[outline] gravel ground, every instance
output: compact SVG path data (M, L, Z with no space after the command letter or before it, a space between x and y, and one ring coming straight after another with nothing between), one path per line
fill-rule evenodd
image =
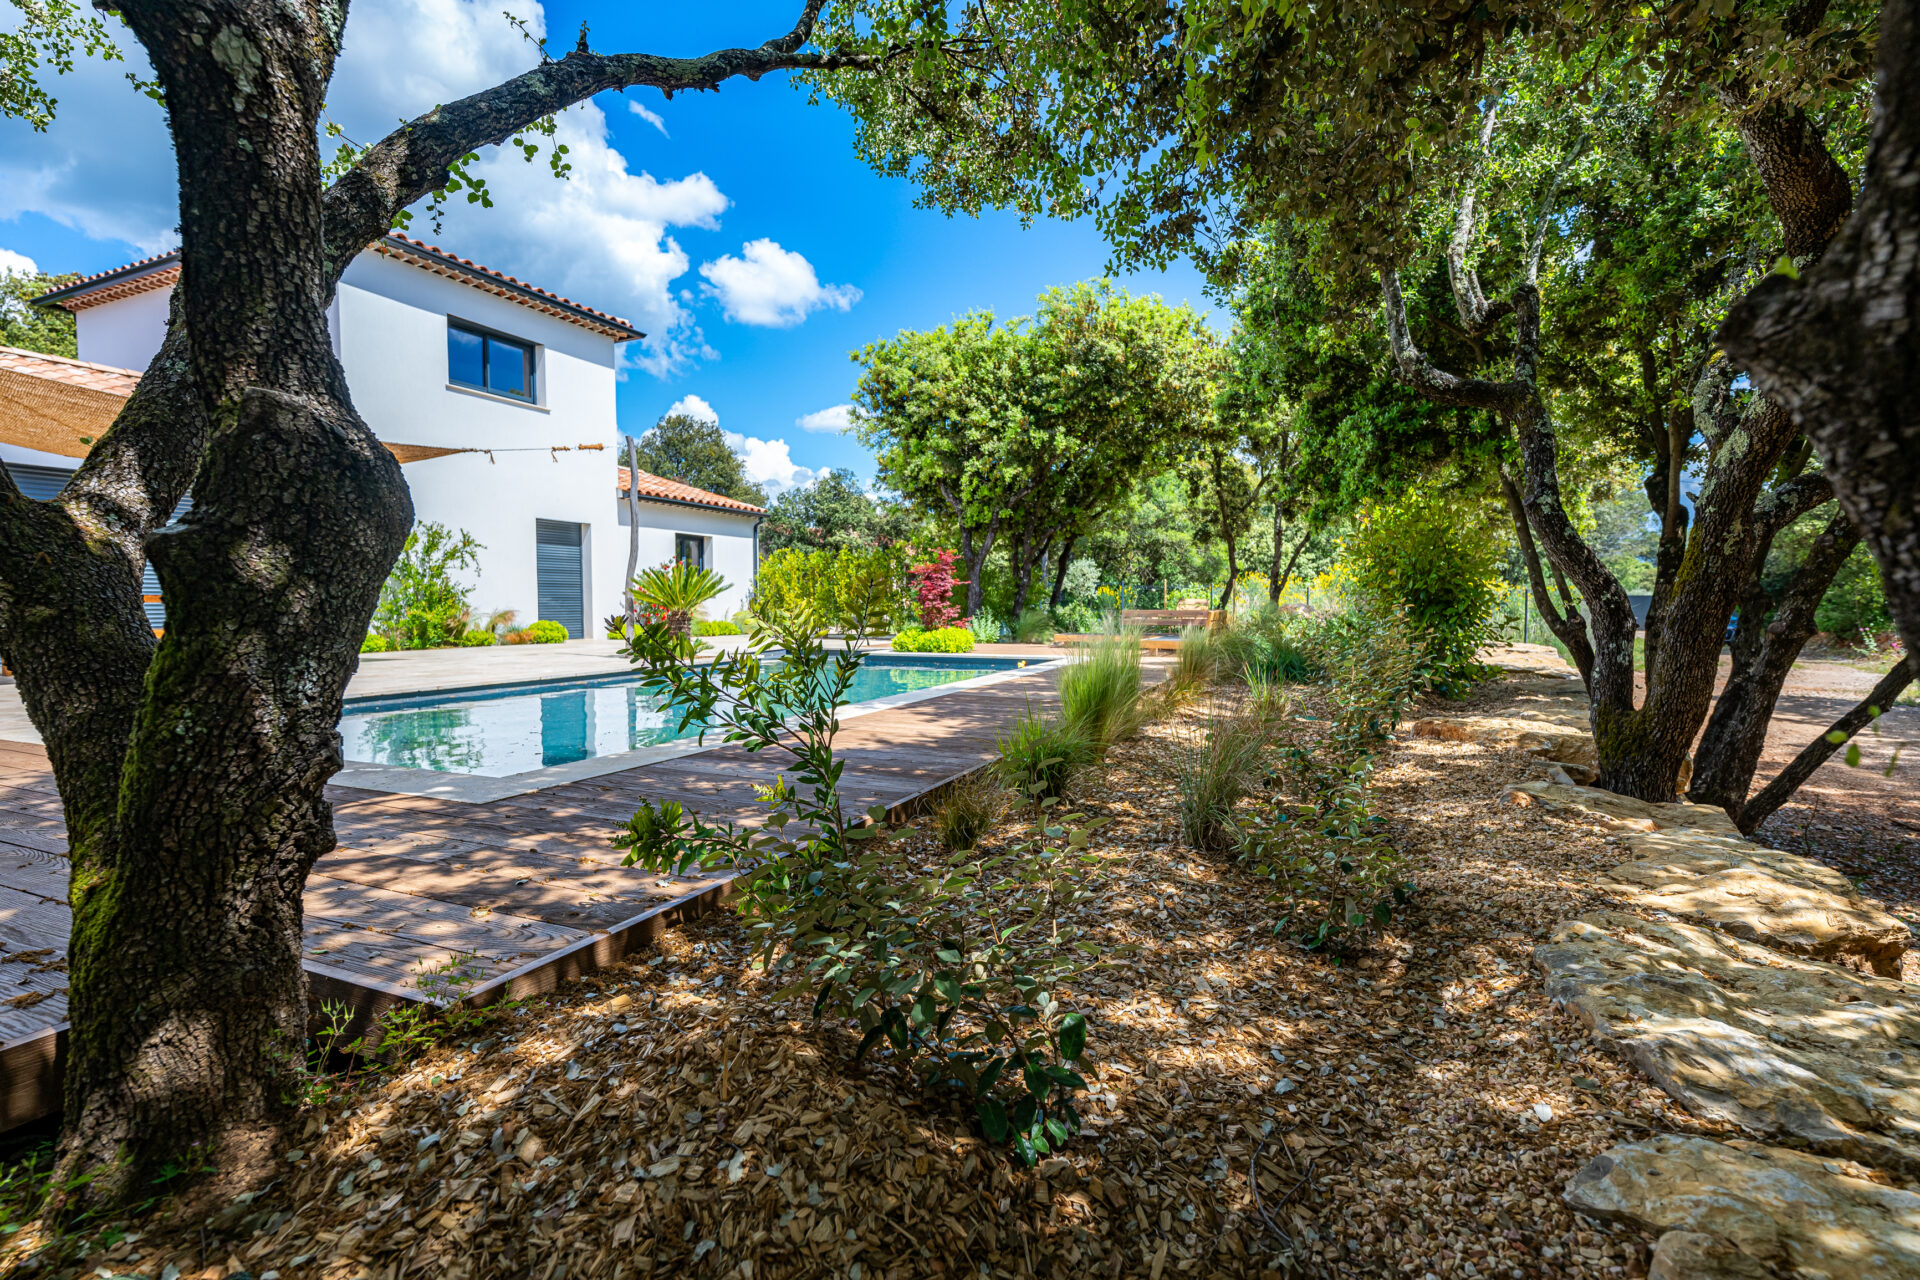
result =
M1060 999L1088 1013L1099 1063L1088 1133L1036 1171L1017 1168L943 1101L914 1099L884 1066L848 1070L844 1037L766 999L733 916L722 912L664 939L659 952L533 1003L312 1114L283 1179L209 1226L162 1220L66 1274L295 1278L737 1276L741 1277L1094 1276L1640 1276L1650 1240L1574 1217L1558 1199L1567 1177L1614 1142L1658 1132L1718 1133L1680 1113L1633 1071L1594 1050L1576 1023L1545 1002L1528 954L1554 921L1609 903L1592 879L1627 854L1589 821L1495 802L1504 784L1545 775L1530 757L1407 737L1385 750L1375 789L1420 888L1413 910L1363 956L1338 963L1273 939L1264 881L1173 843L1171 751L1201 712L1191 710L1123 745L1076 789L1077 808L1113 820L1094 837L1104 884L1086 923L1136 953ZM1508 696L1497 685L1474 699L1490 710Z

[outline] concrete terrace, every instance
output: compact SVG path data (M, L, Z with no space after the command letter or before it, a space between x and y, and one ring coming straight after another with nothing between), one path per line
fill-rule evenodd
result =
M684 917L710 908L724 891L724 879L657 876L623 865L610 840L642 798L675 800L711 819L756 820L755 786L772 780L781 760L725 745L679 749L666 759L474 803L450 796L401 794L340 783L365 777L350 766L330 788L339 846L320 860L305 889L306 963L317 1000L344 1000L366 1017L399 1000L462 998L474 1003L533 994L618 959ZM66 1024L67 862L63 812L46 757L11 685L0 686L0 1130L56 1110ZM1013 671L909 696L911 700L846 718L838 742L847 762L842 793L851 812L881 805L898 814L994 757L997 734L1030 705L1053 705L1057 668ZM568 644L365 656L348 695L362 697L615 674L629 669L612 641L578 641ZM983 645L981 655L1057 659L1057 648ZM452 962L465 974L455 986L438 977Z

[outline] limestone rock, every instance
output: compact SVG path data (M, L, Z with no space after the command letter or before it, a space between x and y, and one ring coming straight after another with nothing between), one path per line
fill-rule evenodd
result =
M1561 924L1533 956L1549 995L1594 1030L1597 1039L1629 1060L1693 1114L1724 1120L1765 1136L1801 1138L1815 1149L1920 1178L1920 997L1899 983L1747 943L1721 932L1673 921L1649 921L1621 912L1602 912Z
M1633 905L1704 920L1739 937L1821 960L1857 955L1882 976L1897 977L1912 934L1906 925L1863 897L1841 873L1811 859L1688 828L1637 835L1628 842L1639 858L1613 869L1607 877L1625 888Z
M1677 1230L1664 1233L1656 1243L1653 1255L1648 1267L1647 1280L1771 1280L1775 1273L1734 1246L1704 1233Z
M1507 788L1500 798L1516 805L1538 804L1544 807L1585 813L1603 820L1615 829L1647 831L1687 828L1738 837L1738 829L1725 812L1717 808L1684 802L1653 803L1594 788L1545 782L1526 782Z
M1670 1135L1618 1146L1592 1161L1571 1180L1562 1197L1571 1208L1588 1216L1628 1221L1661 1235L1648 1280L1755 1280L1763 1276L1872 1280L1898 1280L1920 1275L1920 1195L1870 1182L1861 1169L1782 1148Z

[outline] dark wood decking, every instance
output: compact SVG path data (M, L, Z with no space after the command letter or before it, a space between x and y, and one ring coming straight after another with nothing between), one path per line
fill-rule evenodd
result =
M623 866L609 841L642 797L675 800L707 817L751 821L764 810L754 799L754 784L770 782L782 759L725 745L706 752L482 804L331 787L339 847L320 860L304 892L306 963L317 1001L345 1001L363 1018L398 1000L461 999L474 1003L538 993L636 950L676 920L711 907L725 889L724 878L661 877ZM0 1131L57 1109L66 1026L67 864L63 812L42 747L0 741ZM897 814L993 757L996 737L1027 705L1053 702L1053 674L1040 672L848 720L837 741L847 763L841 790L850 812L881 805Z

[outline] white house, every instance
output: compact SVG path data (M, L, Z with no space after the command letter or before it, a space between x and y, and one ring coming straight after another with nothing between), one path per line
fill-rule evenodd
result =
M645 336L625 321L399 234L388 234L356 258L344 274L329 314L330 330L358 411L405 465L417 517L468 531L482 546L472 598L479 614L511 607L523 623L537 617L561 621L573 637L601 635L599 620L620 610L629 552L627 470L619 465L615 386L619 344ZM177 252L91 276L37 300L75 315L80 363L41 358L30 374L101 387L107 372L143 370L160 347L179 266ZM743 607L753 582L760 507L640 472L641 566L680 556L719 570L732 585L708 610L720 618ZM32 415L42 425L34 431L0 430L0 454L32 496L52 496L86 450L87 436L36 412Z

